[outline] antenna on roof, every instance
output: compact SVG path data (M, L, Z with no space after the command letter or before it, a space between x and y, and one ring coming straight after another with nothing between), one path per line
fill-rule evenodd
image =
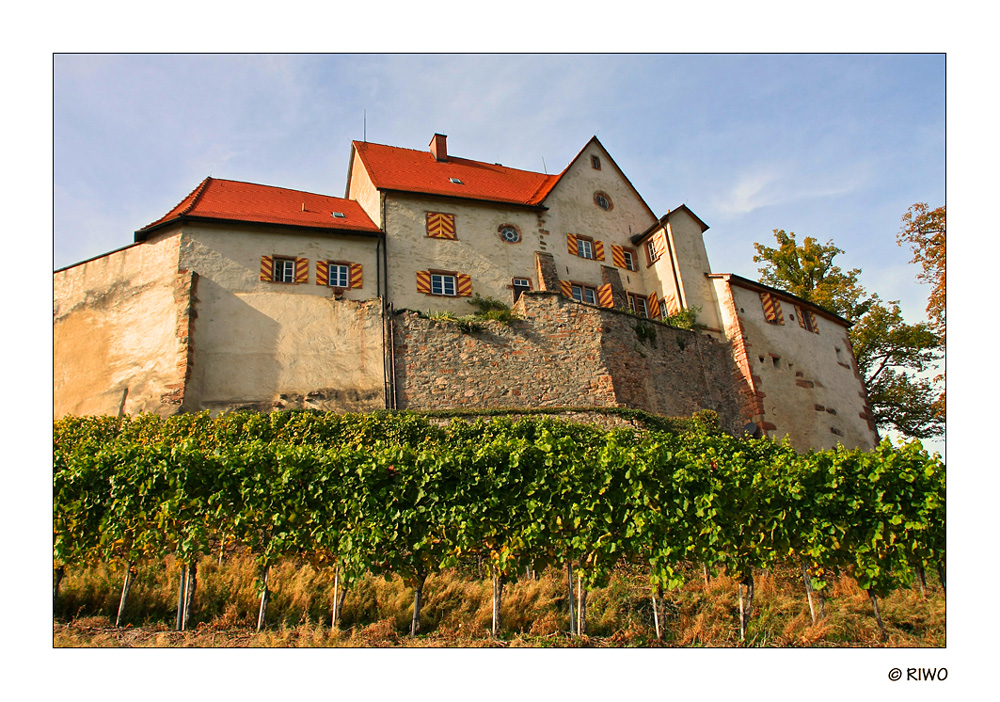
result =
M366 136L366 109L364 109L363 112L363 141L365 142L367 141Z
M547 175L547 168L545 164L544 157L545 156L542 156L543 166L543 170Z

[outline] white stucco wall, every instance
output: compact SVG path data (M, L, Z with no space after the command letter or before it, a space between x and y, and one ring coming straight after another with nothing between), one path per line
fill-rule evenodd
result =
M186 294L188 278L177 273L179 235L159 235L145 242L55 272L53 283L53 374L54 416L150 412L166 415L178 412L178 405L163 399L175 394L182 387L185 344L178 334L181 304Z
M790 434L795 449L830 448L840 443L846 447L873 448L876 438L863 415L866 405L862 385L855 372L856 365L849 349L846 326L815 313L819 334L800 327L797 317L800 313L791 300L780 298L784 324L773 324L766 321L758 291L730 285L746 341L747 358L759 392L763 393L764 421L775 425L767 434L779 439Z
M543 203L550 209L545 214L545 229L551 233L545 237L546 251L553 253L560 278L596 285L602 284L601 265L613 266L611 244L632 248L630 237L648 229L656 220L613 163L609 155L597 144L592 141L569 167ZM583 259L568 252L567 233L589 236L604 243L604 262ZM643 273L645 264L641 251L637 251L638 272L617 268L627 292L647 295L654 290L648 285ZM613 207L605 211L594 202L595 192L601 192L610 197ZM602 167L598 170L592 167L591 156L598 156Z
M185 410L220 410L246 406L264 409L304 407L349 411L383 408L383 366L381 313L376 291L375 238L323 235L300 231L198 224L185 226L180 247L180 266L198 273L193 341L192 373L185 399ZM333 259L363 264L363 288L345 291L339 300L331 288L316 284L316 262ZM300 285L260 281L260 259L264 254L309 258L309 281Z

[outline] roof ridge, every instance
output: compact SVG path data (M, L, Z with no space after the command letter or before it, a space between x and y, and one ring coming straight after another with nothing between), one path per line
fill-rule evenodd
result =
M210 176L205 178L193 192L194 196L193 196L189 205L178 213L177 216L188 214L198 203L204 195L207 189L209 184L214 179Z
M449 154L447 162L461 162L479 164L499 167L503 169L517 171L523 173L528 173L547 177L551 177L551 174L523 168L518 168L500 163L478 160ZM354 140L352 143L356 145L372 145L382 147L389 149L407 151L419 154L431 155L428 150L397 146L372 142ZM566 171L565 167L560 175Z

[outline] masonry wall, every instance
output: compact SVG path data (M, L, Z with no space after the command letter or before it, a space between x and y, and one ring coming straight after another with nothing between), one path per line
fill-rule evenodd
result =
M780 439L788 435L797 450L832 448L839 443L849 448L872 449L878 440L862 381L858 374L845 326L815 313L818 333L800 327L798 318L802 312L792 300L779 298L782 308L783 324L768 323L765 318L759 292L735 284L727 286L732 294L730 306L723 306L723 315L727 317L727 332L742 334L742 348L737 359L743 370L744 382L749 381L745 409L751 409L755 418L771 437ZM727 285L722 280L716 279L716 286Z
M53 282L53 378L54 416L77 415L113 415L147 412L165 416L178 412L183 398L184 381L188 371L191 298L196 279L190 271L178 271L178 236L157 236L146 242L55 272Z
M412 312L403 312L394 317L397 406L401 409L486 408L577 406L631 407L674 416L685 416L704 408L718 411L725 427L735 431L740 424L736 391L726 380L732 375L732 361L725 346L707 337L645 321L626 314L585 305L551 293L524 294L515 309L524 319L509 326L491 323L478 333L464 333L453 323L424 319Z

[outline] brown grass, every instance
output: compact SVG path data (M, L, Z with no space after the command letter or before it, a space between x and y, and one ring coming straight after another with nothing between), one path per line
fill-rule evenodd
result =
M214 557L201 560L189 631L173 632L179 569L172 559L140 565L125 614L125 627L113 627L123 571L122 564L102 564L68 570L61 586L53 624L53 645L59 647L456 647L653 646L856 647L860 646L937 647L945 646L945 599L936 581L929 583L925 598L915 589L899 590L879 603L890 638L883 645L867 594L846 575L833 580L826 603L826 617L813 624L800 577L791 569L755 573L755 605L745 641L739 641L737 582L723 573L704 583L700 566L692 565L686 585L664 595L663 639L656 640L648 581L640 567L622 566L605 586L588 592L588 637L569 637L565 571L552 569L505 583L502 608L503 634L498 638L491 637L492 585L471 567L440 572L427 578L421 615L421 636L409 637L414 592L399 578L365 577L348 588L339 629L331 629L333 572L289 559L270 569L271 594L266 631L255 632L259 593L256 570L247 554L236 554L219 565Z

